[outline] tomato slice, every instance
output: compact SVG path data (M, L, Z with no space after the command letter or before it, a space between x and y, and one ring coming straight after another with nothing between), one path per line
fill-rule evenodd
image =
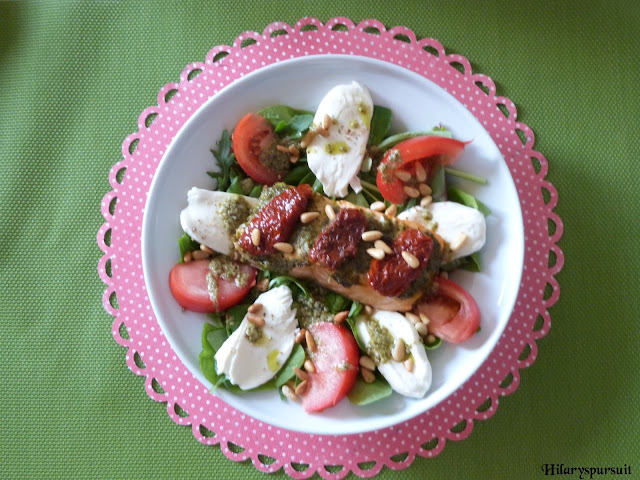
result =
M309 412L318 412L335 405L344 398L354 385L358 373L359 355L359 349L353 335L346 327L327 322L321 322L310 325L309 330L313 336L318 348L312 356L315 372L309 372L309 386L302 398L302 407Z
M233 150L237 160L242 169L255 181L264 185L271 185L283 179L289 170L274 170L261 162L261 153L272 149L271 155L281 155L275 148L277 137L271 125L262 115L255 113L249 113L242 118L236 126L232 136Z
M207 313L221 311L238 304L255 284L257 272L255 268L239 263L240 272L249 276L246 285L239 286L232 280L217 279L217 286L218 292L217 303L212 302L207 283L207 275L209 271L209 260L205 259L178 264L173 267L169 276L169 286L174 297L181 307L191 311Z
M453 163L464 149L467 142L463 142L450 138L432 135L416 137L406 140L388 150L385 154L377 172L376 183L384 199L397 204L404 203L409 197L404 190L404 186L418 183L413 177L415 173L415 162L420 162L428 175L434 163L445 165ZM395 175L396 170L402 170L412 175L412 181L406 183L399 179Z
M450 280L439 277L436 280L437 288L434 294L419 303L414 312L426 314L430 320L428 327L429 332L451 343L461 343L468 339L477 331L480 324L480 312L474 299L463 287Z

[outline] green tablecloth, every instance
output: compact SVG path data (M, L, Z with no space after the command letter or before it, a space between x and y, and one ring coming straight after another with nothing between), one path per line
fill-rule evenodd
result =
M417 459L411 468L397 472L384 469L379 478L541 478L543 464L561 463L567 466L631 467L629 478L640 478L640 398L638 342L640 335L639 150L640 9L626 1L576 2L356 2L331 0L322 2L182 2L178 3L97 1L87 2L0 3L0 391L3 395L0 422L0 477L10 479L71 478L265 478L251 464L228 461L217 447L205 447L195 440L189 428L177 426L167 416L164 405L149 400L141 378L130 373L124 362L125 350L111 338L112 318L102 309L101 298L104 287L97 274L96 232L101 224L100 201L109 189L107 171L121 158L122 139L137 129L138 113L155 102L159 87L177 79L184 65L202 60L213 45L228 44L243 30L260 31L276 19L292 24L301 17L347 16L356 22L374 17L388 26L405 25L420 37L435 37L451 52L467 56L476 71L492 76L501 94L516 102L520 119L536 132L536 146L549 160L549 179L559 191L558 212L566 229L560 244L567 259L560 276L561 298L552 311L552 332L539 342L539 359L523 373L518 391L502 399L497 413L486 422L477 422L469 439L450 443L436 459Z

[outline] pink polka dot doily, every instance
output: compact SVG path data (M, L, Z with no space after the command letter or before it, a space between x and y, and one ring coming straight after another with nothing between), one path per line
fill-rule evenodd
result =
M136 375L144 376L147 395L159 402L166 402L169 416L178 424L191 426L194 435L202 444L218 444L227 457L237 462L250 458L257 469L268 473L282 468L293 478L306 478L316 473L325 478L342 478L351 472L364 477L373 476L383 468L402 469L410 466L416 456L431 457L441 452L448 440L462 440L470 434L475 420L489 418L497 409L499 397L512 393L519 384L519 370L531 366L537 355L536 340L550 331L549 309L559 298L559 286L554 277L563 266L563 253L556 244L564 231L561 220L553 211L557 203L557 191L545 178L548 166L544 156L533 150L534 136L530 128L516 120L515 103L496 95L496 86L488 76L472 73L470 63L461 55L447 55L442 45L432 38L417 40L414 32L404 27L385 28L379 21L367 20L356 25L348 19L337 17L324 23L312 18L304 18L292 26L276 21L261 33L245 32L230 46L217 46L210 51L204 63L191 63L181 74L179 82L166 85L158 93L158 105L145 109L139 117L138 130L123 142L123 160L114 165L108 178L113 189L103 198L101 209L106 221L98 231L97 240L105 255L99 260L98 273L107 286L103 296L103 306L114 317L113 334L117 342L127 348L126 363ZM506 329L491 354L466 383L438 405L410 420L379 431L338 436L298 433L269 425L240 412L208 392L173 352L156 320L147 294L141 260L141 237L143 210L155 170L175 135L200 106L226 86L245 75L270 64L302 56L347 54L379 59L418 73L454 96L478 119L497 145L511 173L520 199L524 226L525 256L518 298Z

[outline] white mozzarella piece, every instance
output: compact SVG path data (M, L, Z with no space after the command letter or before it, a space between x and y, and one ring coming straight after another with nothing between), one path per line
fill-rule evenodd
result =
M228 199L241 197L251 208L257 204L257 199L250 197L237 195L225 192L213 191L192 187L187 194L188 206L181 211L180 219L182 228L193 239L219 253L229 255L232 249L232 241L229 236L223 219L219 213L220 206Z
M486 224L484 216L479 210L454 202L447 201L432 203L425 208L417 206L407 210L398 215L398 219L413 221L436 231L452 248L464 238L458 249L451 251L447 261L466 256L478 251L484 246L486 239Z
M225 374L232 384L236 385L245 390L257 387L271 379L288 358L292 351L295 339L295 331L298 325L296 318L296 310L291 308L293 301L291 291L287 286L281 286L261 294L255 301L263 306L258 315L264 317L265 325L260 328L262 334L261 338L252 343L246 335L247 330L251 325L246 315L240 325L224 343L215 355L216 369L219 374Z
M315 125L322 125L326 114L334 121L330 127L328 136L317 135L307 148L307 160L310 168L323 185L325 194L329 196L342 197L347 196L349 184L358 193L361 189L360 181L358 175L366 149L373 109L373 103L369 92L366 87L355 81L350 84L339 85L330 90L319 104L314 119Z
M392 389L402 395L414 398L423 398L432 383L432 371L422 342L413 324L403 315L397 312L383 311L378 310L370 318L365 315L359 316L356 321L356 328L361 339L368 348L372 340L366 323L374 321L387 330L394 339L394 347L401 338L404 342L407 353L413 360L413 369L410 373L403 363L392 359L377 365L378 370L388 382Z

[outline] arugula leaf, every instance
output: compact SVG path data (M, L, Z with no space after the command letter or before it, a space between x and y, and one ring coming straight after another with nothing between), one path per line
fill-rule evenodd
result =
M241 181L239 177L235 177L226 191L230 193L232 193L240 195L244 195L244 190L242 187Z
M353 301L351 305L351 307L349 311L348 318L354 318L360 313L364 306L363 304L357 301Z
M356 328L356 324L355 315L353 316L348 316L346 320L359 347L361 351L367 352L366 347L366 346L360 337L358 332Z
M368 146L374 145L378 145L385 137L390 129L392 116L392 112L389 108L377 105L374 105L373 113L370 124L370 130L368 142Z
M218 181L217 189L225 192L231 183L232 169L236 163L235 155L231 151L231 145L232 145L230 132L225 129L220 139L217 143L217 150L211 149L211 151L217 161L220 172L207 171L207 174Z
M298 186L304 178L306 176L311 173L312 173L307 163L299 163L289 171L287 175L284 179L284 182L290 185Z
M356 405L367 405L386 398L392 394L392 389L386 380L377 374L375 380L371 383L366 383L359 375L357 378L353 388L348 394L348 398L350 402Z
M294 344L292 352L284 364L275 377L275 385L278 389L295 376L294 368L301 368L305 360L305 352L303 348L300 344Z
M469 194L458 188L451 185L447 190L449 200L474 208L480 211L485 216L491 215L491 210L484 204L475 198L473 195Z
M200 244L194 240L185 232L178 240L178 245L180 253L180 263L183 263L183 259L185 254L190 251L198 250L200 248Z

